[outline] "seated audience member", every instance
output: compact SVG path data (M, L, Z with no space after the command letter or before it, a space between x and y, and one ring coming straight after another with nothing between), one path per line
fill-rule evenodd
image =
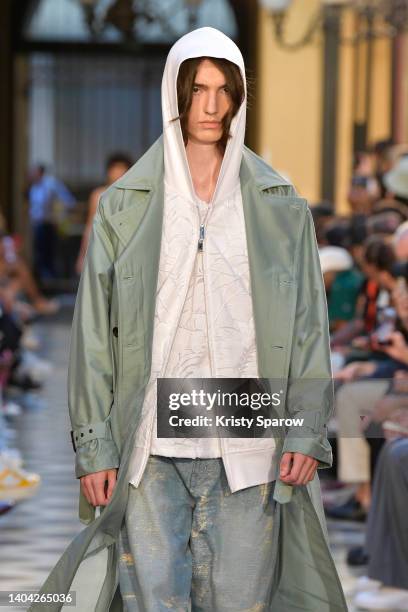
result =
M402 222L408 220L408 153L406 153L398 157L393 167L388 172L383 175L383 183L386 189L386 193L384 197L373 205L373 212L377 213L385 211L393 211L399 215Z
M328 303L328 311L330 331L334 331L344 325L344 323L354 318L357 299L364 277L354 265L353 259L347 250L340 247L330 246L326 246L319 249L320 261L324 279Z
M13 417L20 415L22 410L20 404L8 399L8 386L16 380L16 372L21 362L21 344L22 328L13 312L14 302L11 295L7 291L7 279L0 277L0 282L6 283L4 287L0 287L0 514L10 511L16 503L24 500L35 494L40 482L40 477L36 474L29 473L22 469L22 459L17 449L9 448L8 444L13 435L10 425Z
M326 227L335 217L334 207L329 201L324 201L311 206L311 211L314 223L317 241L319 246L323 246L328 244L326 237Z
M342 353L345 358L345 363L354 362L337 374L338 379L349 380L365 375L372 375L377 365L375 362L366 362L369 358L374 357L370 339L370 335L378 325L379 311L389 305L389 294L397 280L391 275L392 267L396 260L393 245L387 242L382 236L372 235L365 240L363 254L359 263L360 268L366 278L362 283L359 295L356 302L355 313L355 318L332 335L331 340L332 349ZM377 353L376 358L383 361L383 355Z
M388 327L388 338L379 338L381 327L370 334L370 346L373 352L371 358L362 362L351 362L334 374L334 378L344 383L336 391L336 420L338 428L338 477L344 483L358 485L355 494L344 504L326 510L329 517L356 520L364 520L371 502L371 475L374 466L371 460L370 448L363 434L362 425L364 418L369 416L377 403L386 394L390 384L390 380L398 370L408 370L408 363L398 358L398 353L393 351L391 346L387 346L384 341L391 342L392 327ZM394 324L404 338L408 336L404 323L408 299L406 292L402 291L400 281L394 276L396 255L403 260L408 259L408 241L406 235L399 233L392 254L388 251L393 245L381 245L377 238L369 240L366 251L367 273L373 275L381 286L389 292L398 317ZM379 362L378 357L382 353L388 358Z
M373 486L373 498L368 518L366 544L368 559L368 579L361 583L354 600L354 605L365 610L408 610L408 538L406 524L407 520L408 492L407 476L408 470L408 437L384 444L379 460Z
M381 424L387 443L383 446L378 460L374 478L372 499L367 521L365 550L368 565L367 576L357 582L354 605L369 610L408 610L408 532L406 526L406 515L408 504L408 378L407 371L396 373L388 394L377 403L370 419L365 424L367 433L372 424ZM391 336L391 344L388 352L408 364L408 345L400 332L394 332Z
M403 205L408 209L408 153L399 158L392 169L384 175L383 180L388 191L387 195L392 197L396 202Z
M22 293L27 297L30 302L31 309L21 309L25 312L41 315L47 315L56 313L59 308L58 300L48 299L41 293L35 280L28 266L18 253L12 238L4 233L0 233L0 276L7 285L7 291L9 299L15 303L18 310L18 296Z

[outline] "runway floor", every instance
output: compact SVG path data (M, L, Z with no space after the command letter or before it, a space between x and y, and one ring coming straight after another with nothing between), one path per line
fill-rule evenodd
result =
M77 518L78 482L74 477L73 453L69 435L70 427L68 415L66 393L67 360L72 306L68 297L67 303L60 314L50 320L34 324L33 331L41 338L42 346L40 356L52 362L54 370L40 394L45 403L44 409L27 411L14 419L17 436L14 444L22 451L25 462L24 469L40 473L42 480L39 492L31 499L20 503L11 511L0 517L0 591L38 590L52 568L72 538L83 527ZM356 578L356 572L352 572L345 563L345 555L348 548L363 542L363 527L359 524L329 521L329 532L333 554L345 591L350 590Z

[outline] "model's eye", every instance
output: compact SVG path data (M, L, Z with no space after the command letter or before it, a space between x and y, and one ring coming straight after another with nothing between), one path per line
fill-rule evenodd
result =
M229 94L230 92L230 90L228 86L227 85L223 87L223 90L227 93Z
M193 93L198 93L200 89L198 86L194 85L193 88Z

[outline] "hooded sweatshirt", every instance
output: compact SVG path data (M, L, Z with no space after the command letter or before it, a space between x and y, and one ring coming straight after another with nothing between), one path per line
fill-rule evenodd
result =
M142 419L137 435L133 456L130 482L136 487L140 482L149 454L177 457L202 458L222 457L231 491L271 481L276 477L275 439L233 438L157 438L156 381L158 377L185 378L237 378L258 377L257 356L244 216L239 176L245 134L246 112L245 68L241 53L233 41L215 28L205 27L189 33L177 41L170 50L165 66L162 83L163 142L164 148L164 212L152 352L152 366L142 411ZM182 61L196 57L215 57L228 59L239 67L245 88L244 99L230 126L230 133L213 196L209 203L200 200L195 192L185 150L180 122L171 120L178 116L177 91L177 75ZM204 226L203 251L198 250L200 224Z

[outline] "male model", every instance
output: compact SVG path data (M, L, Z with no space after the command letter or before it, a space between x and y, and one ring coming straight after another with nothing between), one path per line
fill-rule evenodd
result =
M227 37L213 28L201 28L182 37L170 50L162 82L163 135L136 164L102 195L95 219L76 304L70 349L69 400L76 457L76 472L81 481L81 519L91 524L70 545L41 591L75 589L83 609L144 612L177 611L233 612L255 610L286 612L347 610L327 541L315 468L330 465L331 455L325 428L331 408L330 393L323 393L317 402L300 384L314 380L331 381L327 310L312 218L306 202L295 194L294 188L244 145L246 106L245 68L239 48ZM277 412L302 418L302 425L269 438L161 438L157 436L157 378L212 378L283 379L287 384L286 399ZM92 598L85 597L87 575L92 581ZM95 506L104 509L94 520Z

